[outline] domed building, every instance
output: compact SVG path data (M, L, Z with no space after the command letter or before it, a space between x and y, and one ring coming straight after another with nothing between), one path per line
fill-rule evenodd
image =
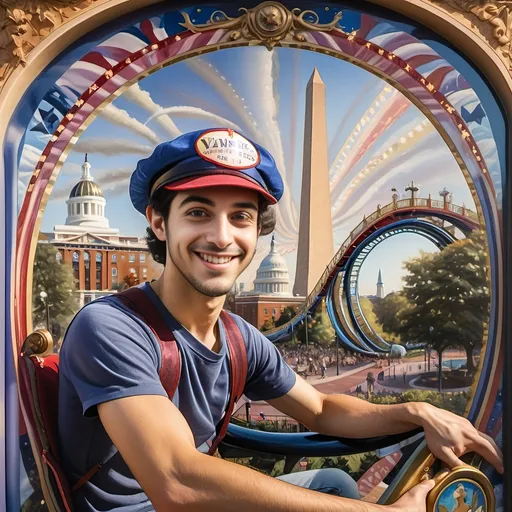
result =
M275 240L273 235L271 243L271 251L262 261L256 275L254 282L254 292L263 294L282 295L290 296L290 279L287 266L285 260L275 249Z
M143 281L155 279L162 273L162 266L153 261L143 237L121 235L118 229L110 227L106 212L106 201L101 187L95 182L91 172L91 167L86 154L80 179L72 188L66 201L67 213L65 224L54 226L53 233L41 233L39 243L52 243L59 251L57 257L58 261L72 266L77 283L77 292L79 296L80 306L103 295L110 294L123 285L125 277L130 276L130 280Z
M298 307L306 298L298 296L294 297L290 291L290 278L287 265L284 259L276 250L275 239L273 235L271 242L270 251L262 261L257 271L253 291L244 291L235 289L234 312L241 316L254 326L260 328L266 322L272 319L276 322L286 306Z
M65 223L68 226L86 226L89 228L109 228L109 224L108 219L104 216L106 202L104 198L103 193L99 185L95 183L90 172L91 167L86 154L84 163L82 166L82 175L80 180L72 189L70 193L69 198L66 202L68 209L68 216ZM118 229L113 231L118 233Z

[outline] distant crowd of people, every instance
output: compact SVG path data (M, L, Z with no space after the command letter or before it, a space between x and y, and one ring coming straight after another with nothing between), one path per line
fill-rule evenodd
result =
M314 344L289 347L285 345L276 344L277 348L287 363L299 373L305 373L308 375L317 375L326 376L327 368L336 366L336 347L324 347ZM377 357L370 357L355 353L352 353L340 347L338 356L340 367L352 366L375 361ZM380 357L376 362L380 368L384 362Z

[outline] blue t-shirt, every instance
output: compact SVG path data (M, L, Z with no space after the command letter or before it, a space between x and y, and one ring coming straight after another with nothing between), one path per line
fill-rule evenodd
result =
M140 395L158 395L167 396L159 377L161 362L160 347L150 328L136 316L113 295L88 304L77 314L67 331L60 355L59 404L58 428L61 454L65 470L72 485L96 464L108 461L81 489L74 493L74 508L78 511L103 511L107 510L140 511L154 510L152 505L108 436L97 414L97 404L124 397ZM145 283L141 287L173 331L180 350L182 367L178 388L172 400L186 419L193 433L197 448L215 436L215 427L222 418L229 396L229 357L223 325L219 318L221 348L217 354L206 347L172 317L149 284ZM241 318L233 314L247 347L248 373L244 393L251 400L266 400L285 395L295 384L295 374L282 358L275 346L256 329Z

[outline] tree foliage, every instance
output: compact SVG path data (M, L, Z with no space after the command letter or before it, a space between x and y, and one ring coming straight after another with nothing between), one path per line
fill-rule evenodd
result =
M263 332L273 329L275 326L275 320L273 316L272 317L268 319L264 322L260 328L260 331Z
M448 347L461 347L466 350L468 357L468 371L473 372L473 350L481 345L488 319L489 293L486 265L487 261L485 234L481 231L475 231L469 237L455 242L438 253L428 254L423 253L418 257L407 261L404 265L408 273L404 278L405 285L402 293L410 305L399 313L400 324L399 328L402 340L427 343L434 347L440 354Z
M57 260L58 251L52 244L37 244L33 274L33 320L34 326L46 327L46 301L42 300L40 293L45 292L49 306L50 330L56 339L61 337L70 320L79 308L78 297L76 293L76 283L71 266Z
M394 292L381 299L375 300L373 303L373 307L377 320L381 325L384 332L391 335L398 336L401 330L401 326L400 313L408 308L409 305L406 297L400 293Z
M275 325L277 327L283 325L295 317L296 313L296 311L294 307L290 306L286 306L278 319L276 320Z
M124 278L124 286L121 288L124 289L131 288L131 287L139 285L140 283L137 273L133 272L129 272Z
M324 306L319 306L313 315L308 315L307 326L308 324L308 330L307 337L309 343L315 343L324 346L328 346L333 344L335 336L335 333L326 310ZM306 338L305 321L304 320L295 333L296 337L301 343L306 343Z

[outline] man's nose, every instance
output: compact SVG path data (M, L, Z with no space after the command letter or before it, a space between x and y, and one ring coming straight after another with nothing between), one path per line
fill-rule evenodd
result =
M229 220L226 216L218 216L212 224L210 229L207 235L207 241L214 244L220 248L225 248L229 246L234 241L232 230L232 226Z

